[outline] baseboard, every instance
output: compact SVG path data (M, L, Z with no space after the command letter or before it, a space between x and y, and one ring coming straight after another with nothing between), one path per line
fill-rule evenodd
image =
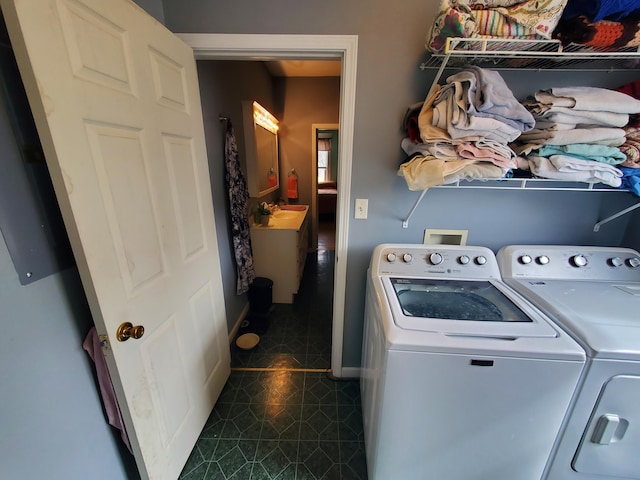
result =
M249 311L249 303L247 303L234 324L229 334L229 344L231 345L236 337L237 333L246 317Z
M341 376L335 378L346 379L356 379L360 378L361 369L358 367L343 367L341 372Z

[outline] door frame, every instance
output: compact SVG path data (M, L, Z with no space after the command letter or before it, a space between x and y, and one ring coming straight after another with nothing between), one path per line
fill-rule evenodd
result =
M339 131L339 123L331 123L329 124L312 124L312 150L313 154L312 161L312 211L314 212L314 216L312 219L312 230L313 234L312 239L312 246L315 246L316 251L318 246L319 221L318 202L317 179L317 158L318 151L317 146L318 130L332 130ZM338 141L338 153L340 150L340 145Z
M352 165L357 63L357 35L297 35L275 34L231 34L175 33L179 37L193 49L196 60L240 59L245 60L310 59L341 59L339 126L340 130L338 184L341 186L337 201L336 244L333 301L332 340L331 369L334 377L357 376L359 369L355 368L344 369L342 363L343 351L349 217L349 206Z

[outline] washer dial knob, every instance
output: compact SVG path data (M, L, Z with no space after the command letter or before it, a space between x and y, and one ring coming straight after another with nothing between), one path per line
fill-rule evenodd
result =
M525 255L521 255L518 259L519 263L523 264L524 265L530 264L532 262L532 258L530 255L524 254Z
M467 255L463 255L458 258L458 262L463 265L465 265L469 263L470 261L470 257Z
M640 258L638 257L632 257L628 259L627 260L627 265L632 268L636 268L640 267Z
M580 267L584 267L588 264L588 260L587 257L582 254L578 254L573 256L570 258L570 264L575 267L582 268Z
M541 255L536 258L536 263L538 263L540 265L546 265L548 264L550 260L548 256L544 255Z
M608 264L613 267L620 267L624 263L620 257L613 257L609 259L608 260Z
M436 252L435 253L431 253L428 258L429 262L433 265L438 265L442 263L443 259L442 255Z
M412 254L408 253L404 253L406 254L403 254L402 259L405 263L411 263L413 259L413 258Z
M397 258L396 254L392 252L388 253L387 252L386 259L387 261L391 263L395 262Z
M487 262L487 258L481 255L475 258L475 263L478 265L485 265Z

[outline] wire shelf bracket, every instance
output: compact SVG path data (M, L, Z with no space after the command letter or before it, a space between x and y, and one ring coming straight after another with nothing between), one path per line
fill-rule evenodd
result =
M638 203L627 208L596 223L593 228L593 232L598 232L601 226L611 221L632 211L640 207L640 201Z

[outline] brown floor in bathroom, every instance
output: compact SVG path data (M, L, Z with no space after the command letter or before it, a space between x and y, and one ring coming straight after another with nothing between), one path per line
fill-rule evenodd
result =
M335 240L336 228L335 217L329 219L321 218L319 219L318 228L318 250L335 250Z
M330 378L331 329L335 232L334 235L321 235L323 248L308 255L301 287L293 305L275 304L269 316L269 326L255 350L243 351L232 345L232 373L180 477L184 480L236 479L241 480L342 480L367 478L359 386L358 380L334 380Z

